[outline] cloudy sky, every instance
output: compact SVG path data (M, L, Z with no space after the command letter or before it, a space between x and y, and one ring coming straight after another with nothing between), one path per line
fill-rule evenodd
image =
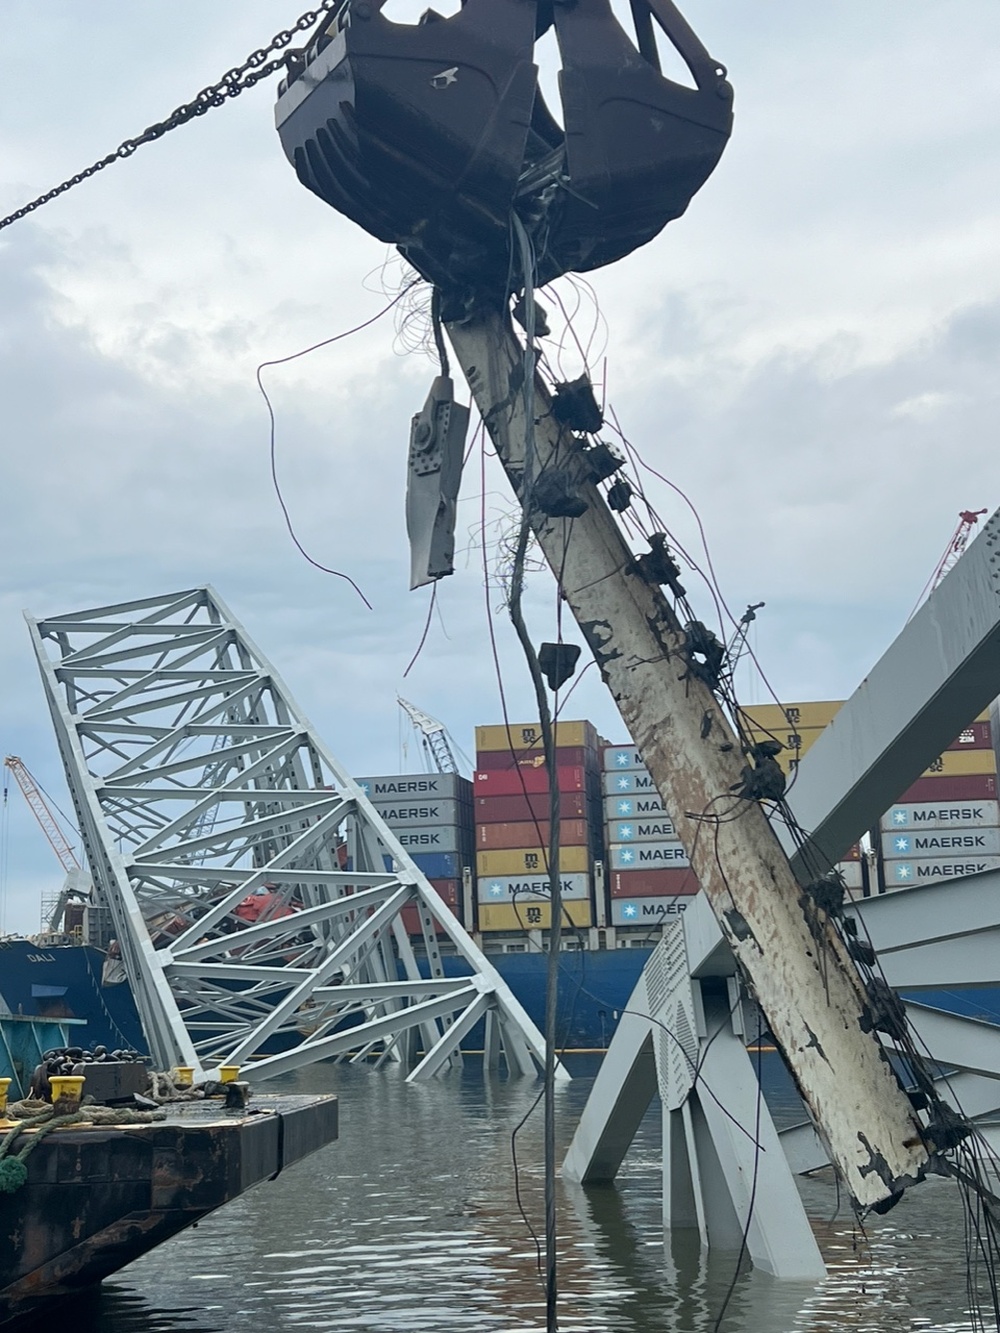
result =
M369 613L346 585L307 566L287 539L268 473L268 430L254 367L349 328L382 308L386 249L300 188L273 132L273 84L265 84L119 164L0 235L0 521L4 550L0 588L0 746L21 756L61 804L67 799L20 611L46 615L212 581L273 659L335 751L356 773L420 766L398 720L397 691L443 719L468 752L474 723L500 718L479 559L481 496L478 464L469 464L460 519L460 571L443 585L425 651L403 682L427 612L427 593L409 594L402 498L409 417L421 404L434 367L422 353L406 354L390 315L359 336L267 373L277 412L279 469L299 535L318 560L350 572L375 605ZM997 362L1000 351L1000 9L993 0L830 0L687 0L686 13L736 87L736 132L719 168L684 217L647 248L593 279L603 323L585 300L577 321L624 427L646 458L690 496L704 519L717 572L732 607L765 599L756 646L783 699L844 697L894 638L963 509L997 504ZM170 112L300 13L282 0L4 2L0 16L0 214L12 210ZM15 791L8 807L6 929L34 929L41 890L59 887L59 869ZM514 713L530 714L530 687L503 616L497 617L505 683ZM625 734L591 671L575 698L613 740ZM538 573L530 591L539 638L555 623L551 580ZM651 492L673 531L695 543L685 506L658 483ZM500 477L488 471L486 507L491 542L511 509ZM405 19L417 7L398 0L386 12ZM746 678L745 698L763 698L762 688Z

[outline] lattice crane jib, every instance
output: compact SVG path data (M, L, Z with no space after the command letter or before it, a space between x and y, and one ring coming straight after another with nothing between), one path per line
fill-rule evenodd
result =
M95 885L111 914L150 1046L159 1065L189 1064L202 1071L236 1063L255 1081L325 1057L413 1060L418 1043L425 1053L408 1076L422 1079L459 1060L458 1042L485 1018L491 1050L498 1040L512 1073L532 1073L545 1052L542 1038L510 991L304 717L274 669L211 588L198 589L39 620L27 617ZM446 978L432 920L438 920L473 975ZM402 908L416 905L424 934L429 976L422 976L403 923Z

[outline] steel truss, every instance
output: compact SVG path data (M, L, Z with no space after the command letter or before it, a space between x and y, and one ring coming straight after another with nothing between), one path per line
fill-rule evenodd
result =
M302 714L276 672L211 588L198 589L28 622L98 897L109 908L152 1053L159 1066L191 1065L201 1073L236 1064L255 1081L325 1057L405 1061L411 1079L426 1078L461 1060L457 1044L483 1019L488 1066L504 1058L511 1074L533 1074L545 1051L541 1036L502 980ZM446 978L433 921L437 920L471 969L471 976ZM422 977L401 915L406 906L417 908L430 975Z

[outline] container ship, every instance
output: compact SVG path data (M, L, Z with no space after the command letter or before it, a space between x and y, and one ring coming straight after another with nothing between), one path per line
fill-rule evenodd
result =
M663 925L684 911L699 887L677 832L634 745L608 743L587 720L558 721L555 735L564 926L560 1023L561 1043L567 1051L604 1051ZM537 1024L543 1023L549 905L547 859L550 826L549 781L537 722L477 726L474 777L441 771L359 776L357 780L382 818L454 914L469 930ZM852 898L905 891L908 887L1000 868L1000 807L997 790L998 711L996 706L973 720L837 867ZM14 1060L11 1032L27 1040L17 1018L85 1021L86 1041L141 1048L141 1029L121 967L98 946L107 943L101 909L76 907L68 924L73 940L7 941L0 948L0 1011L6 1047L0 1063ZM754 739L777 738L783 747L778 759L788 777L841 708L841 700L746 707ZM914 998L966 1016L1000 1022L1000 990L924 991ZM469 970L441 932L440 946L446 971L456 974ZM415 909L408 909L407 927L419 955L422 939Z

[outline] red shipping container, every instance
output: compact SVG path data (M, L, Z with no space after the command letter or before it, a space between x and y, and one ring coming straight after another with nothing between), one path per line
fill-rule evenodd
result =
M461 921L462 913L460 908L462 881L453 879L431 880L429 882L446 904ZM408 935L415 936L422 935L418 908L411 904L402 909L401 918ZM444 933L439 922L435 921L435 932L440 935Z
M476 826L476 845L478 850L499 850L548 845L550 834L550 822L538 820L537 824L533 822L482 823ZM592 840L593 834L589 823L582 819L564 820L560 820L560 846L588 846Z
M519 768L543 768L544 757L538 746L527 750L482 751L476 753L476 768L481 771L508 770ZM556 747L556 760L557 768L570 767L596 767L595 753L580 747Z
M476 771L473 780L475 796L509 796L547 793L549 789L549 774L544 768L534 769L498 770ZM560 792L587 791L587 771L580 767L557 768L558 788Z
M610 876L610 895L613 899L697 894L700 886L693 870L688 867L650 870L613 871Z
M991 726L989 722L977 721L962 730L958 738L946 748L950 751L956 751L992 748Z
M489 796L477 797L474 802L474 814L476 826L484 824L531 821L535 819L548 820L550 813L549 799L547 793L543 795ZM586 818L588 813L588 802L586 794L582 792L561 793L560 812L564 819Z
M994 800L997 796L997 777L994 773L963 776L933 776L921 778L899 796L894 804L923 803L954 801Z

